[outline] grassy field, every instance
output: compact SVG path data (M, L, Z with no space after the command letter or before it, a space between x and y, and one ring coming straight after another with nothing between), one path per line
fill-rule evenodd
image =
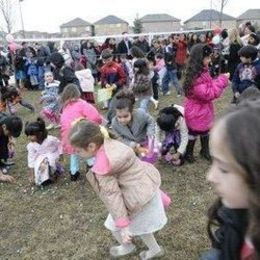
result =
M67 172L57 183L47 188L42 189L30 185L27 177L26 136L22 135L17 141L16 163L10 172L16 179L16 184L0 184L0 259L105 259L109 259L108 248L115 243L110 234L102 225L108 213L87 182L83 173L79 182L71 183ZM199 254L208 248L209 244L206 232L206 210L214 197L211 189L205 178L209 164L198 157L199 141L196 147L197 162L191 165L187 164L178 168L160 163L157 166L162 176L163 189L171 195L173 203L167 213L168 217L168 225L156 235L159 242L164 248L167 254L160 259L174 259L178 260L191 259L198 259ZM222 112L229 104L232 94L228 91L216 104L218 114ZM33 114L23 108L19 108L18 115L23 118L24 122L35 119L38 113ZM26 92L27 100L36 106L38 112L40 108L38 104L39 92ZM160 107L174 103L181 104L181 99L177 99L171 96L160 98ZM137 255L131 255L121 259L138 259ZM144 247L137 238L138 251ZM50 133L57 135L56 131Z

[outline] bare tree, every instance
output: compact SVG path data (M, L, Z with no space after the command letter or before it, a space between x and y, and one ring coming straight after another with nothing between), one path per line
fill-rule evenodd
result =
M11 32L13 28L14 22L13 16L14 14L14 10L13 6L14 6L11 0L0 0L0 13L2 17L3 27L1 26L0 28L4 31L8 33L12 33Z
M223 13L224 8L228 2L228 0L220 0L220 13L219 22L219 26L222 27Z

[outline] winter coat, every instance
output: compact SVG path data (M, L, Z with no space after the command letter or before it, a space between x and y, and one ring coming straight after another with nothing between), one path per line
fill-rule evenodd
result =
M234 93L237 92L242 93L244 90L252 85L255 85L256 87L260 88L260 61L259 59L250 64L246 64L240 63L237 67L233 76L232 83L232 88Z
M90 121L99 124L103 123L102 122L102 117L98 112L95 107L85 101L81 99L77 99L79 100L72 101L65 105L62 112L60 120L61 128L61 140L63 148L64 153L69 154L73 154L74 150L71 145L69 141L69 135L72 125L74 121L80 118L84 118Z
M140 109L136 110L134 110L132 114L132 120L130 124L128 125L122 125L119 121L118 123L117 117L114 117L112 121L112 127L113 131L118 134L123 142L127 145L133 148L139 143L140 144L146 141L148 137L153 138L155 137L156 133L156 123L152 116L144 111Z
M133 90L134 93L136 97L142 96L151 96L153 95L152 86L152 82L150 76L151 75L140 74L142 73L136 73L134 77Z
M124 71L122 67L117 63L113 61L113 62L108 63L103 65L103 66L101 69L101 83L102 87L105 87L106 84L114 84L119 88L121 88L126 82L126 76Z
M118 141L109 138L104 140L104 145L100 147L95 157L95 163L91 170L87 174L87 178L91 185L104 203L109 212L112 216L117 227L122 228L129 224L133 215L139 212L152 198L159 189L161 181L159 172L153 165L142 161L135 155L133 149Z
M199 132L204 132L209 130L212 126L214 119L214 110L213 101L217 98L223 93L224 89L228 84L228 78L224 75L219 75L216 79L212 79L208 71L208 68L205 68L201 75L195 80L189 94L185 99L184 104L184 115L186 123L189 129Z
M90 69L83 69L85 70L76 71L75 73L78 79L79 79L80 85L82 92L94 92L94 77L93 77Z
M187 57L187 42L185 41L179 41L177 44L176 59L176 63L179 65L184 65L185 62Z
M59 86L60 82L55 80L53 82L48 84L46 82L45 84L45 88L43 92L42 93L41 101L46 103L46 105L44 107L51 110L52 111L58 111L59 109L59 103L58 98L59 98L58 94Z

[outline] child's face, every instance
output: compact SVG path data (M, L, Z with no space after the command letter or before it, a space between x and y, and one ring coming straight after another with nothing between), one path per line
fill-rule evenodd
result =
M131 111L130 113L128 109L116 109L116 116L119 123L123 125L128 125L132 119L132 116Z
M86 148L76 147L74 147L75 153L81 157L85 159L88 159L94 157L98 149L97 145L94 143L90 143Z
M105 59L103 59L103 61L106 65L107 64L111 63L113 60L112 56L111 58Z
M250 63L251 63L251 58L242 57L241 55L240 59L243 64Z
M37 136L33 135L28 135L28 140L29 138L30 142L37 142Z
M218 195L221 199L223 205L229 208L248 208L248 202L249 190L247 184L242 176L243 170L240 166L235 160L227 144L226 139L224 136L225 123L222 121L215 126L211 134L210 145L211 154L213 159L213 162L207 176L208 181L210 181L213 187Z
M211 61L211 57L209 56L205 57L204 56L203 62L203 64L206 68L208 66Z
M45 82L49 83L53 82L54 78L52 73L45 73Z

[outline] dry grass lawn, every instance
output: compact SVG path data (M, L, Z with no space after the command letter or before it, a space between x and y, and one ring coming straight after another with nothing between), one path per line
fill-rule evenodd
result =
M91 259L109 259L108 248L115 243L109 232L104 228L103 224L107 214L106 210L87 182L83 173L79 182L71 183L68 173L61 177L56 184L44 189L30 186L27 178L26 137L24 133L17 141L16 163L10 173L17 179L16 184L0 184L0 259ZM164 248L167 253L161 259L181 260L192 259L197 259L201 252L207 249L209 245L206 232L206 210L213 198L213 193L205 178L209 164L197 156L197 162L191 165L187 164L178 168L160 163L157 166L162 176L163 189L171 195L173 203L167 213L168 217L168 225L156 235L159 242ZM222 112L229 104L232 94L228 91L216 104L218 114ZM36 118L37 113L33 114L23 108L19 108L18 115L22 117L24 122ZM39 92L26 92L27 99L35 105L39 112L40 108L38 104ZM160 107L168 105L174 102L181 104L181 100L172 96L160 98ZM121 259L138 259L137 255L132 255ZM144 247L137 238L138 251ZM196 154L198 154L199 145L197 143ZM57 135L57 131L50 133Z

